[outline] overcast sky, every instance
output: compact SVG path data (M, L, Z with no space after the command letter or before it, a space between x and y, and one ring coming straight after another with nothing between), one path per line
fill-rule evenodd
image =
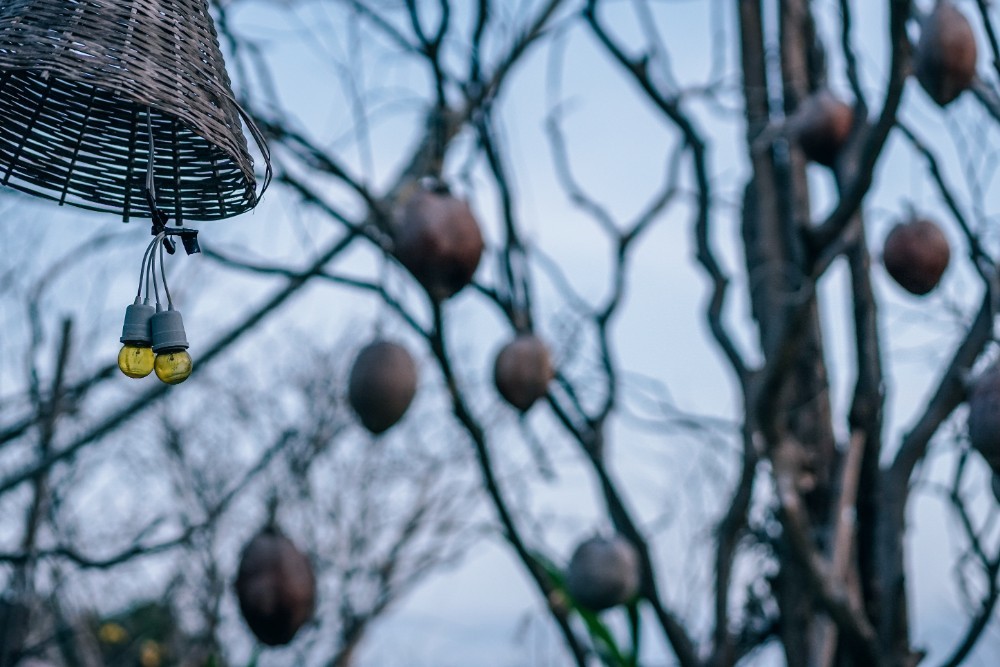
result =
M693 262L690 205L675 207L645 240L631 270L629 298L615 329L617 354L626 375L625 403L642 406L644 376L658 380L679 410L713 418L718 443L678 429L663 436L623 419L613 424L615 468L644 520L654 525L667 599L700 619L706 612L704 561L711 543L710 524L734 469L736 392L702 322L707 283ZM591 194L624 219L638 212L661 184L673 136L581 29L573 29L531 53L515 74L500 103L520 216L528 238L562 267L577 293L596 303L608 290L609 245L592 221L571 206L555 178L542 124L555 102L565 103L564 127L575 173ZM284 106L316 137L335 143L342 158L377 184L386 182L415 136L423 75L380 52L378 46L354 43L343 26L324 31L321 13L303 8L296 23L284 12L249 2L232 15L241 32L266 41ZM436 575L375 629L361 651L364 667L568 665L529 581L496 537L475 548L459 568ZM110 360L117 351L121 311L134 294L131 277L147 238L145 228L2 196L0 210L7 219L0 226L0 248L32 246L24 264L35 272L83 238L108 230L122 237L107 253L109 263L129 268L80 279L47 302L54 312L75 312L93 341L93 354ZM892 448L921 405L979 293L969 270L952 267L938 293L920 302L906 296L875 268L889 374L888 449ZM931 650L929 664L948 650L961 627L953 621L965 613L952 584L949 517L940 503L922 495L911 505L910 582L913 593L915 643ZM754 345L738 244L737 202L747 174L739 118L702 103L691 106L712 143L711 170L719 185L714 240L735 279L728 315L750 357ZM719 49L726 55L721 101L738 104L733 3L692 1L653 3L675 73L683 85L703 84ZM298 214L276 186L253 215L203 226L203 242L254 256L299 264L333 233L328 224ZM575 542L603 526L590 480L573 448L557 440L549 454L560 473L553 483L531 480L530 506L537 516L553 517L545 536L555 555L567 559ZM970 170L962 160L962 141L996 147L997 132L983 127L973 100L961 99L944 115L912 84L907 87L904 117L936 147L957 184L969 173L983 181L982 220L1000 205L990 172ZM227 322L269 290L266 281L226 280L195 256L172 266L195 356L221 318ZM339 340L349 327L367 335L380 311L374 302L343 289L311 289L260 333L258 344L280 340L283 328L306 331L319 342ZM874 247L903 212L904 201L941 216L943 209L924 178L923 165L892 139L866 210ZM490 360L508 332L496 314L468 296L449 303L463 376L486 387ZM850 388L850 315L844 270L836 266L821 286L835 407L842 417ZM875 100L886 65L882 3L860 2L855 19L864 81ZM560 356L560 340L575 324L552 285L540 279L538 326ZM380 112L369 118L371 137L364 141L333 63L364 73L359 83ZM466 190L492 243L500 237L499 209L487 188ZM993 666L1000 651L1000 635L994 623L970 665ZM812 167L816 218L832 203L830 175ZM338 265L344 272L379 275L376 255L357 251ZM22 369L7 344L0 347L0 397ZM817 2L822 31L830 38L838 28L835 0ZM621 35L638 40L639 26L625 15L628 3L611 3L624 18L616 23ZM955 459L945 444L932 451L937 477L946 475ZM7 309L0 317L16 338L26 336L22 313ZM540 405L529 417L544 434L550 417ZM948 226L957 264L965 258L958 232ZM773 651L755 658L753 665L780 665L780 655ZM647 648L652 664L666 664L654 639ZM297 38L308 24L322 40ZM834 76L834 88L847 95L841 76ZM521 451L509 471L531 458ZM562 88L552 90L556 69ZM342 327L331 326L331 311Z

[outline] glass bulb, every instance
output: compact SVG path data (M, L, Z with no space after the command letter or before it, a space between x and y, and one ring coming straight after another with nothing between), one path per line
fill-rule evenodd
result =
M185 349L162 352L156 355L154 367L157 377L166 384L178 384L187 379L191 373L193 364L190 356Z
M129 344L125 344L121 349L118 356L118 365L121 371L127 376L131 378L143 378L150 374L154 368L154 354L152 350L149 346L138 346Z

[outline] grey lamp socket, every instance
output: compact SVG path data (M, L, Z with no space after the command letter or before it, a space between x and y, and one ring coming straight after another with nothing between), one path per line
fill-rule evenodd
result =
M156 312L152 317L150 321L152 337L152 348L155 353L180 349L185 349L189 347L185 333L181 313L175 310L169 309L164 311Z
M154 307L148 304L139 303L137 298L137 302L127 307L120 342L128 344L139 344L143 346L147 346L152 342L151 321L155 313Z

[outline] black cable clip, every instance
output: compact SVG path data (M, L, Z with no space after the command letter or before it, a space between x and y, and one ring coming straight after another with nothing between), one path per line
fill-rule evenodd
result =
M201 252L197 229L181 228L168 228L169 216L156 206L155 199L151 192L146 188L146 195L152 215L152 222L151 235L156 236L164 233L163 245L168 254L173 255L176 251L176 246L169 236L179 236L187 255Z

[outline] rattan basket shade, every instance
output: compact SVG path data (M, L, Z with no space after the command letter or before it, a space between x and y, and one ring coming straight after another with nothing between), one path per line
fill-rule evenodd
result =
M67 204L120 214L123 218L152 216L144 194L151 126L154 144L156 206L179 221L221 219L250 210L258 200L253 164L241 126L242 113L234 99L206 0L0 0L0 183ZM256 132L254 136L266 156L266 148Z

